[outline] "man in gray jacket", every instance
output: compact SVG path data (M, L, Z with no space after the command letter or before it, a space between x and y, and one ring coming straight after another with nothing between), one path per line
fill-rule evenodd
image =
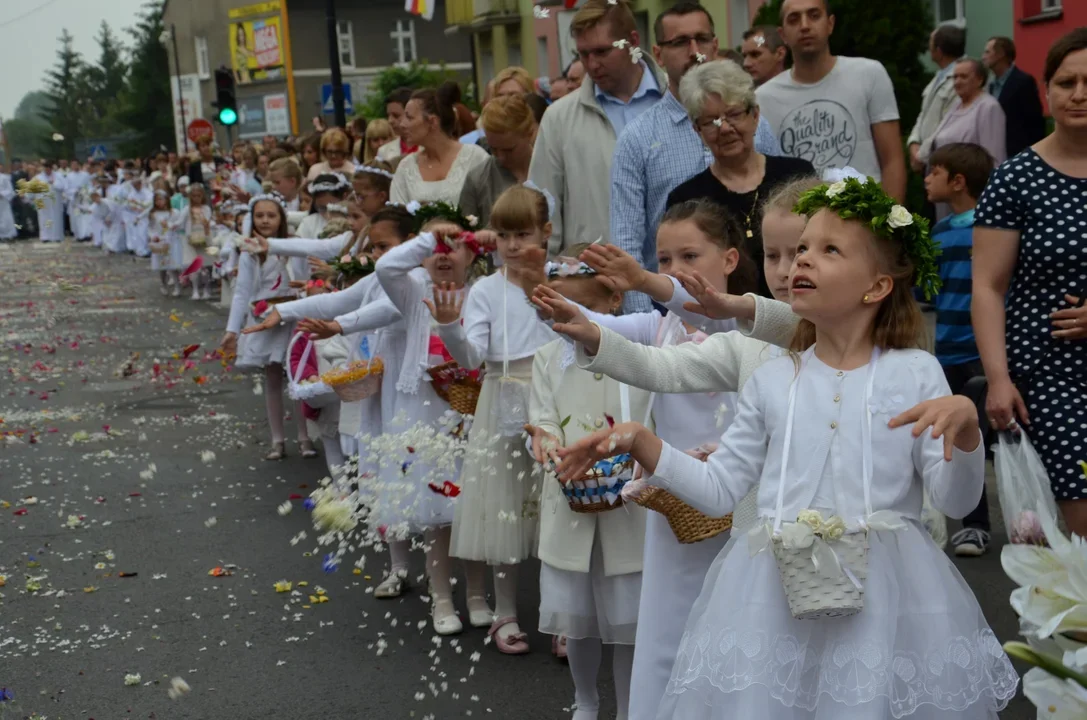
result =
M650 57L642 54L633 14L625 0L612 4L607 0L587 0L572 20L571 33L588 76L579 89L553 103L544 115L535 144L529 175L534 184L549 191L557 200L548 252L553 255L574 244L609 238L610 171L617 135L635 118L658 101L667 88L667 79Z
M936 28L930 36L930 58L940 69L924 89L921 109L914 126L908 138L909 160L912 169L919 173L924 173L924 163L919 160L918 151L937 130L944 116L957 98L953 85L952 71L957 61L965 55L966 29L950 24L943 24Z

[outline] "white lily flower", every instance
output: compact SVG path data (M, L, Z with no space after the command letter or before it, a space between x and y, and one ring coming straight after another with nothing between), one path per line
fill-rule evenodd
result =
M1081 720L1087 716L1087 690L1071 679L1062 680L1039 668L1031 668L1023 678L1023 691L1026 696L1040 711L1039 717L1055 720Z

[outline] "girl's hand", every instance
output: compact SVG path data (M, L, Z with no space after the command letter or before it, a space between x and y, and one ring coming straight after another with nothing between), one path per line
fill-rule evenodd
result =
M277 309L273 308L265 318L259 323L243 329L241 333L247 335L272 329L279 326L283 321Z
M309 256L307 260L311 275L321 275L323 276L329 273L335 274L330 265L325 261L317 257Z
M445 325L455 322L460 318L464 297L464 292L455 289L451 283L443 283L439 287L435 287L432 300L426 297L423 301L429 310L433 318L440 324Z
M289 288L296 289L304 289L308 283L305 281L301 281L291 280L288 284Z
M326 339L342 333L342 327L335 321L320 320L307 318L300 321L297 326L297 329L308 334L313 339Z
M531 298L535 288L546 281L545 267L547 254L545 248L526 248L517 259L508 261L505 267L507 279L512 283L520 287L527 297Z
M538 285L530 301L538 310L538 314L545 319L554 321L552 327L554 331L560 333L581 344L590 355L598 353L601 334L599 328L588 320L576 305L568 301L560 294L546 285Z
M1087 306L1083 306L1079 297L1066 294L1064 300L1073 306L1059 310L1049 315L1055 329L1052 333L1052 337L1067 340L1082 340L1087 339Z
M944 444L944 460L951 461L953 447L968 453L976 450L982 439L979 427L976 407L967 397L959 395L952 395L923 402L889 421L888 426L894 429L913 422L912 434L915 439L931 426L931 436L934 440L943 436Z
M532 451L535 461L542 465L548 465L554 471L559 461L556 451L560 444L559 439L541 428L527 423L523 429L532 437Z
M698 272L691 273L677 272L675 276L682 286L696 301L695 303L684 303L684 309L709 318L721 320L735 318L754 319L755 303L754 298L732 295L718 290Z
M646 280L647 272L636 259L614 245L593 245L583 252L579 260L586 263L597 272L597 279L612 291L623 292L641 289Z
M430 223L424 228L424 232L429 232L433 234L439 242L451 248L456 248L455 239L464 233L464 230L454 223L440 219L436 219Z
M497 246L497 235L493 230L485 229L474 232L474 236L479 245L487 251L492 252L496 250Z
M220 344L219 350L225 358L230 358L236 356L237 348L237 334L233 332L227 332L223 337Z
M240 243L240 250L252 254L268 253L269 248L268 240L258 235L254 236L242 239Z
M1021 395L1009 377L1005 377L1002 381L989 382L986 397L986 413L991 427L996 430L1014 430L1017 424L1017 419L1025 425L1029 425L1030 421L1025 403Z
M595 463L603 459L630 452L639 433L645 429L641 424L632 422L618 424L590 434L574 444L557 450L561 462L558 468L558 479L565 484L571 481L580 479L592 468Z

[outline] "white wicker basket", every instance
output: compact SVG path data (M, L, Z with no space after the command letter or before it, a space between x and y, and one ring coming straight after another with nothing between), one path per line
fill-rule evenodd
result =
M867 576L867 532L846 534L838 540L828 543L837 555L844 571L830 577L816 569L812 560L812 547L792 549L785 548L780 537L773 538L772 547L791 612L796 619L820 619L846 617L861 612L864 604L863 582ZM857 587L845 571L846 566L862 586Z
M332 388L321 380L311 383L302 383L302 374L310 355L316 343L310 341L303 353L294 373L289 373L288 395L294 400L306 402L309 406L315 409L320 409L339 402L339 398ZM294 344L303 337L303 333L296 333L292 338L288 347L287 356L289 361Z

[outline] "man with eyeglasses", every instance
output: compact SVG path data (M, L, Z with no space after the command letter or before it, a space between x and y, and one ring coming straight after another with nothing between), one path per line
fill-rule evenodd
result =
M665 209L668 194L680 184L706 169L713 159L700 139L678 97L679 82L688 70L702 62L711 61L717 56L718 45L712 17L702 5L692 0L682 0L660 14L655 21L653 54L668 76L668 90L660 101L627 126L618 139L611 167L611 208L610 225L612 242L652 270L658 269L655 232ZM755 139L756 151L776 156L780 151L770 126L765 120L760 120ZM651 299L643 293L628 292L624 296L623 312L642 312L652 310Z
M762 84L756 91L759 108L775 130L784 154L810 161L820 173L829 168L851 167L880 181L887 193L901 202L905 199L906 172L898 109L891 80L885 68L877 61L866 58L833 56L829 43L836 19L828 7L830 0L784 0L781 10L781 34L793 57L793 68Z
M579 89L556 101L544 114L535 145L529 175L534 184L549 191L557 199L548 251L553 255L573 244L609 238L610 170L617 137L627 125L657 102L667 88L665 76L651 58L643 57L633 14L626 0L587 0L572 19L571 32L587 77Z

